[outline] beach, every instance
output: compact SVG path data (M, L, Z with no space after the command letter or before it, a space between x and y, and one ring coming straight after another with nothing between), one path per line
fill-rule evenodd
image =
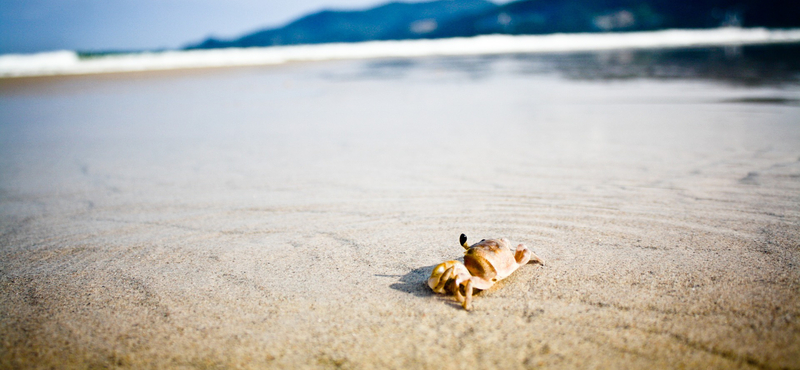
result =
M800 90L795 70L740 57L741 47L672 53L613 51L573 54L466 56L335 61L268 66L0 80L0 368L124 368L347 369L712 368L799 369L800 363ZM424 284L435 264L464 256L457 239L462 232L472 241L504 237L526 245L547 262L544 266L528 264L474 299L472 312L463 310L452 297L436 295Z

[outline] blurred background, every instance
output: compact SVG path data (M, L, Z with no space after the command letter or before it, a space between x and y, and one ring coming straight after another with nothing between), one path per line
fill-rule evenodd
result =
M304 0L288 2L240 0L223 1L203 0L123 0L111 1L89 0L5 0L0 3L0 53L27 53L65 49L89 52L169 49L191 47L261 46L328 42L468 36L483 34L543 34L561 32L592 32L649 30L673 28L711 28L725 26L787 28L800 26L800 4L789 0L703 0L691 1L643 0L566 0L523 0L517 1L455 0L391 3L379 0Z

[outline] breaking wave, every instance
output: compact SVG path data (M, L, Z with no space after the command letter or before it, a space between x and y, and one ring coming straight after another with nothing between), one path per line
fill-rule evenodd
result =
M496 54L564 52L623 49L641 49L787 43L800 42L800 29L781 30L729 28L719 28L708 30L670 30L647 32L589 34L564 34L515 36L505 35L490 35L473 37L429 40L379 41L357 43L346 43L271 47L149 52L82 57L73 51L59 51L25 55L11 54L0 56L0 77L11 77L86 74L219 67L270 65L292 62L353 59Z

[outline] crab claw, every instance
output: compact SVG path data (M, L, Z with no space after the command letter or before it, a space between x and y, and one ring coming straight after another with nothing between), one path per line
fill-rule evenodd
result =
M433 270L427 282L428 286L436 293L445 293L445 284L450 280L455 280L457 286L463 281L469 279L469 273L466 268L460 261L450 260L437 265Z
M433 276L428 279L428 284L431 289L436 293L445 293L445 286L448 281L452 279L454 267L448 267L442 274L438 276Z

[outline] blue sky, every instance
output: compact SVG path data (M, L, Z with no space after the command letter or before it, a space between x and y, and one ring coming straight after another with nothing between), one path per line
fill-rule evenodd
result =
M242 0L8 0L0 0L0 53L26 53L56 50L117 50L174 48L212 36L225 38L241 35L257 29L279 26L301 16L324 8L335 9L361 9L388 2L384 0L293 0L271 1Z

